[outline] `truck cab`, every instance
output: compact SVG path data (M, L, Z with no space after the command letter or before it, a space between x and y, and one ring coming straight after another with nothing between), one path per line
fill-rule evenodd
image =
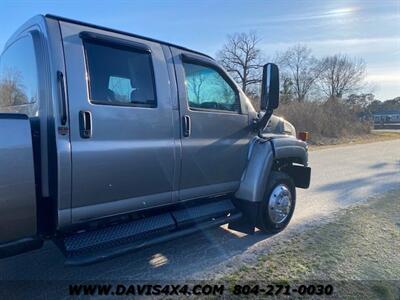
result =
M279 97L279 77L277 67L271 63L264 67L262 110L257 113L246 96L223 68L209 56L186 48L129 33L51 15L33 17L8 40L0 59L0 190L0 257L10 256L40 247L46 239L56 242L71 264L91 263L197 230L227 223L233 229L251 233L256 227L268 232L279 232L289 223L295 204L295 187L308 188L310 180L306 143L297 139L293 125L271 114L277 106Z

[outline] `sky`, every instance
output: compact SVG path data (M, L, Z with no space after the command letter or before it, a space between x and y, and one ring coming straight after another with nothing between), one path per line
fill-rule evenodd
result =
M261 39L260 46L266 57L273 57L276 52L284 50L291 46L299 43L309 46L317 57L341 53L363 58L367 65L367 81L377 99L384 100L400 96L400 0L347 0L318 0L242 1L231 0L173 1L127 1L115 0L111 1L99 0L42 1L0 0L0 50L15 30L33 15L50 13L147 36L177 44L206 53L214 57L229 35L238 32L255 31Z

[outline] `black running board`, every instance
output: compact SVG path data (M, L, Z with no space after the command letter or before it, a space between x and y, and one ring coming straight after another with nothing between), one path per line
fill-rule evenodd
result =
M167 212L95 230L80 232L70 235L65 236L58 244L66 257L66 265L83 265L95 263L103 260L108 259L139 249L169 240L177 238L197 231L235 221L241 218L242 214L237 210L230 200L217 201L199 205L177 209Z
M218 219L211 221L193 225L193 226L178 230L170 232L166 234L127 244L122 246L109 249L105 252L99 251L100 252L91 253L90 255L71 257L66 258L65 265L73 266L88 265L96 263L123 255L140 249L161 243L191 234L200 231L219 226L239 219L242 217L241 213L236 213L224 218Z

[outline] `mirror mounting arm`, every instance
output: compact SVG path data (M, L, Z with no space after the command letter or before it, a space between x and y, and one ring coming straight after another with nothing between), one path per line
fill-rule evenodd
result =
M262 132L264 128L265 128L273 113L273 109L268 109L270 110L266 110L264 114L255 124L255 129L257 130L258 134L258 136L262 137Z

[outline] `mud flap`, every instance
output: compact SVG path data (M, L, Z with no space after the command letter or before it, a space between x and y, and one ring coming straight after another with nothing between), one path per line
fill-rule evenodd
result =
M237 199L234 199L233 202L236 207L242 213L242 217L239 219L229 223L228 228L232 230L238 231L247 234L253 234L255 231L256 224L259 207L260 203Z
M311 175L311 168L297 165L292 165L284 170L293 180L295 184L295 186L301 188L305 189L309 188Z

